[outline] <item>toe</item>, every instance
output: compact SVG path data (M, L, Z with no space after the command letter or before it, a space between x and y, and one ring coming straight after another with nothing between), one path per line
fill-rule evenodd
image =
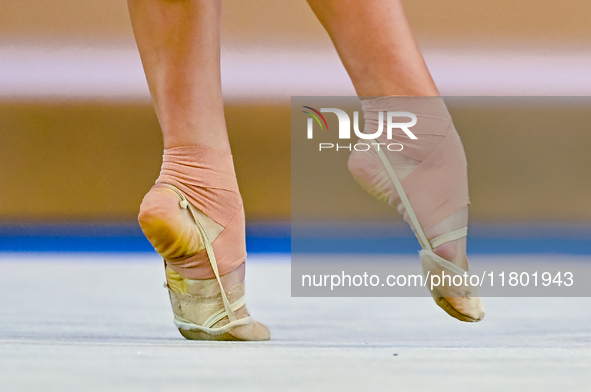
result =
M270 340L271 335L269 329L263 324L257 321L253 321L246 325L240 326L235 328L230 331L230 334L240 340L249 341L266 341Z

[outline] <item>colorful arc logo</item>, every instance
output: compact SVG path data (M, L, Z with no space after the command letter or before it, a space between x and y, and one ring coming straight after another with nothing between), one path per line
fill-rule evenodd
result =
M306 106L302 106L305 108L310 110L314 112L315 113L307 112L309 111L304 111L302 112L310 115L317 121L321 128L322 130L325 126L328 131L328 126L326 121L324 117L320 112L315 109L311 107ZM319 120L322 119L322 122ZM323 125L324 122L324 127Z

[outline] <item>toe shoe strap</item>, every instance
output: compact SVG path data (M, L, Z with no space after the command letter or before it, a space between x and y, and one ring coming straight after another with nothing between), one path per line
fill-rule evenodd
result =
M376 144L371 144L376 152L394 185L395 188L407 212L414 230L423 249L430 251L445 243L459 239L467 236L467 227L444 234L429 241L426 236L412 207L404 189L395 171L382 149L376 146Z
M432 248L434 249L443 244L449 242L457 240L467 236L468 228L469 227L465 227L460 229L444 234L433 239L429 241Z

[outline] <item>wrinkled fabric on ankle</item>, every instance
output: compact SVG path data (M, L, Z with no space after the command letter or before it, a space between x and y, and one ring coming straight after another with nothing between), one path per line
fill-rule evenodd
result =
M236 178L231 152L212 148L205 146L187 146L167 149L164 152L162 168L156 184L169 184L178 188L187 198L192 205L225 228L212 244L221 276L231 272L246 260L245 229L245 221L243 205ZM183 276L190 279L208 279L214 276L206 251L204 250L196 254L181 260L166 260L168 266Z
M466 156L461 141L442 97L408 97L392 96L361 101L365 120L364 134L373 134L379 129L379 111L383 111L383 133L377 140L381 143L399 143L404 146L403 150L397 153L420 162L419 166L405 178L402 184L423 229L430 228L463 207L469 204ZM391 139L387 139L387 111L400 111L414 113L417 118L417 124L408 129L418 138L413 141L403 130L394 128ZM394 192L388 203L394 206L398 195ZM401 117L399 122L409 122L408 118Z

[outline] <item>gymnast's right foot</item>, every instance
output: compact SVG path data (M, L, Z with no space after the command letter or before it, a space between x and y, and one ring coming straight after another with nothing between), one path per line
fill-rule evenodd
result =
M468 260L466 254L466 241L468 217L468 195L466 161L462 145L443 100L439 97L386 97L363 101L366 134L377 134L378 129L386 130L388 120L383 113L409 111L419 119L411 131L418 138L413 140L400 130L398 134L394 130L391 141L381 135L376 141L361 140L373 147L367 151L353 151L349 157L348 168L357 182L372 195L397 208L416 235L423 249L420 253L424 276L462 275L468 271ZM484 309L475 287L442 285L430 290L435 302L450 315L462 321L479 322L484 316ZM391 151L383 147L391 143L398 143L404 147L399 151Z
M138 219L143 232L154 248L165 259L165 273L176 326L186 339L196 340L269 340L270 334L266 326L250 318L244 300L245 259L244 216L241 198L236 184L230 152L202 146L191 146L165 150L164 161L161 174L155 186L147 193L142 202Z

